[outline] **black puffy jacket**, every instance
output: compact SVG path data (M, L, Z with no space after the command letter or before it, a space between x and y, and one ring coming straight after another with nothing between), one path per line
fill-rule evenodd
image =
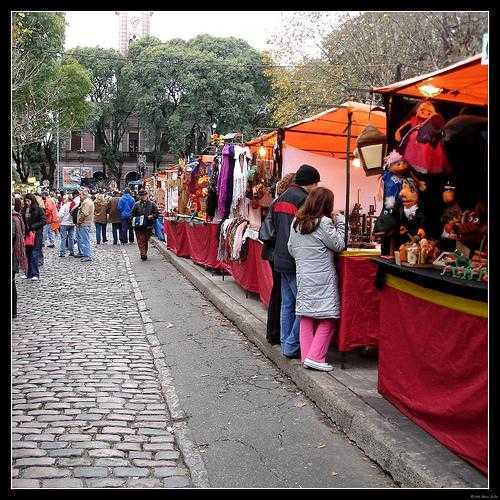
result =
M273 222L276 232L276 238L273 257L274 268L277 272L296 273L295 261L289 253L287 248L291 225L293 219L296 213L305 201L308 195L307 191L298 185L292 184L274 203L272 209L272 214Z

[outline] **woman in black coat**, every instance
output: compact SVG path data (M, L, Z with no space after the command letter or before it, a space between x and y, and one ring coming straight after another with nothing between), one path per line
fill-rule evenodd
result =
M26 235L30 231L35 231L35 242L34 246L27 246L26 251L28 262L28 272L26 277L34 281L39 281L39 261L42 250L43 236L43 228L46 223L45 211L39 205L35 197L32 193L28 193L25 198L25 205L22 213L26 229Z

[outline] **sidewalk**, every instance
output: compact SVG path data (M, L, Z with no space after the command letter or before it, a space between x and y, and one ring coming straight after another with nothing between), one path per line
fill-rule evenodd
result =
M233 322L260 351L277 365L354 443L404 487L435 488L487 488L487 480L480 472L459 458L407 418L377 392L377 361L360 357L356 350L345 355L345 370L340 369L340 354L332 349L328 358L334 362L335 370L330 373L322 373L304 369L297 360L289 360L281 356L279 346L271 346L265 339L266 309L255 296L242 290L230 276L217 275L195 264L191 260L178 257L166 249L165 244L153 238L152 243L162 254L183 275L229 319Z

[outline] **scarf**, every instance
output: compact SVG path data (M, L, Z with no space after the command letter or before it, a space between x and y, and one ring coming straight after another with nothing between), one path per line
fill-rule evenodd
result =
M16 235L13 247L13 251L18 261L20 268L25 272L27 272L28 266L24 242L25 230L25 226L21 215L16 212L12 212L12 223L16 225Z

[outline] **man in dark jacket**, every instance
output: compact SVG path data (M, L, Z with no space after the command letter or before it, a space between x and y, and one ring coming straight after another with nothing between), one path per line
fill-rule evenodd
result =
M309 192L317 186L320 181L320 174L313 166L303 165L296 171L295 181L274 203L272 209L272 218L276 233L276 237L273 257L274 269L281 274L281 346L283 355L290 358L299 358L299 329L300 319L295 314L295 306L297 291L295 261L289 253L287 248L292 220L299 209L305 201Z
M114 191L111 198L108 202L107 208L108 220L112 225L113 245L118 245L118 240L121 235L121 229L122 225L120 212L118 208L118 205L120 198L119 192Z
M156 204L149 200L148 192L142 189L139 193L139 200L134 206L131 213L131 216L133 220L135 219L134 227L141 258L143 260L147 260L148 243L151 236L155 219L160 215Z

